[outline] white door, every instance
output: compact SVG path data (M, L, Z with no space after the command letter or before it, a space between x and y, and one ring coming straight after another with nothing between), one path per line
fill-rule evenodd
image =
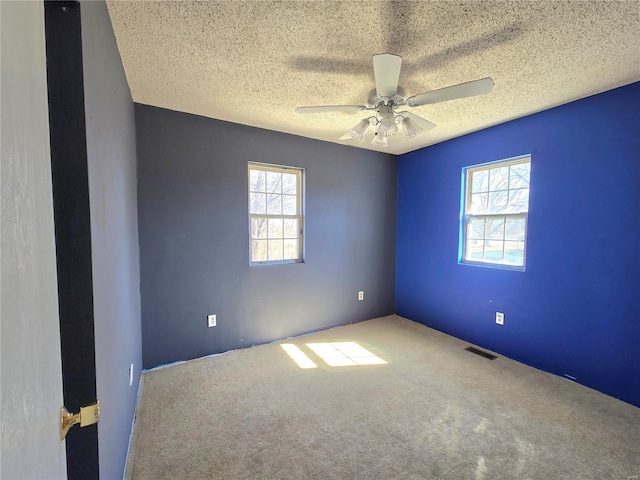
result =
M1 45L1 234L0 334L1 350L1 462L0 477L10 479L66 479L65 443L59 440L59 410L63 403L51 174L47 96L44 17L43 2L0 1Z

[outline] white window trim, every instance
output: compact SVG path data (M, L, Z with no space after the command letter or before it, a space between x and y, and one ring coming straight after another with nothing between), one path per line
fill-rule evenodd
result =
M461 232L459 262L460 264L490 268L525 272L527 263L528 223L529 204L526 211L508 213L488 214L478 214L474 215L467 212L471 209L471 179L474 172L486 170L493 168L517 165L527 163L531 164L531 155L529 154L508 159L495 161L463 168L463 180L462 184L463 192L463 209L461 213ZM516 265L504 263L466 259L467 239L467 231L470 218L483 218L487 219L494 218L512 218L525 218L524 238L523 265ZM529 191L531 182L529 177Z
M304 168L254 162L249 161L247 165L247 183L248 187L247 194L248 229L249 247L249 263L251 267L256 267L278 265L299 264L304 263L304 200L303 202L305 172ZM298 215L284 215L254 214L250 213L250 206L249 201L251 189L250 178L250 170L258 170L285 173L289 174L294 173L298 176L297 189L296 194ZM254 218L270 218L297 219L300 228L298 236L298 249L299 255L297 259L252 261L252 251L251 220Z

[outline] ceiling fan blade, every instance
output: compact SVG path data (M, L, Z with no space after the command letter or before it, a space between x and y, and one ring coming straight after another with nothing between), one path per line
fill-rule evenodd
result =
M420 94L407 99L407 104L413 107L447 101L455 99L487 94L491 92L494 84L492 78L487 78L460 84Z
M329 112L334 112L355 113L359 111L366 110L369 108L365 106L355 105L330 105L328 106L314 106L298 107L295 111L300 114L316 113Z
M376 89L378 96L387 97L394 96L397 92L399 78L402 62L402 57L390 54L379 54L373 56L373 64L376 87Z
M436 125L423 118L408 111L402 111L396 113L410 119L424 132L428 131L436 127Z

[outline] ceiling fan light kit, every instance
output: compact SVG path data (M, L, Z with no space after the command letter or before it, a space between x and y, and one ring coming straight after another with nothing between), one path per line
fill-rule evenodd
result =
M366 110L374 110L376 114L361 121L339 139L344 140L355 140L363 143L370 126L375 126L375 133L372 144L380 149L388 146L388 138L397 134L399 125L403 127L406 137L412 139L422 133L435 128L434 124L419 116L407 111L395 112L395 108L402 106L415 107L490 93L494 85L491 78L485 78L424 93L407 98L404 94L404 89L398 85L402 60L401 56L389 54L379 54L373 56L373 63L376 88L369 97L368 102L370 106L358 105L339 105L299 107L296 112L302 114L329 112L353 113Z
M373 145L380 148L386 148L388 145L388 138L385 136L376 133L372 142Z
M370 126L370 118L368 118L363 120L356 125L349 131L347 135L355 140L360 142L364 142L367 132Z
M415 138L418 134L422 133L423 129L418 126L414 121L409 118L402 117L404 118L402 123L406 136L410 139Z
M379 106L378 111L379 116L380 114L380 120L377 126L377 133L386 137L392 136L396 134L398 130L398 127L396 121L396 116L393 110L393 104L383 105L385 104ZM397 121L402 121L399 117Z

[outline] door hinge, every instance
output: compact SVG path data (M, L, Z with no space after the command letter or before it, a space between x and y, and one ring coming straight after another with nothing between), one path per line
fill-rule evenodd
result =
M63 406L60 413L60 440L64 440L70 428L74 425L79 423L81 427L83 427L95 424L99 422L100 412L98 400L95 404L84 407L81 408L79 414L72 414Z

